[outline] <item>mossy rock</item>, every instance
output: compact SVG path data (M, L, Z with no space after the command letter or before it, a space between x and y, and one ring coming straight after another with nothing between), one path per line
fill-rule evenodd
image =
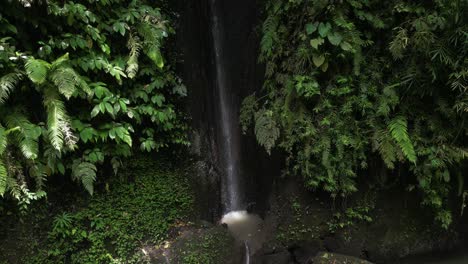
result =
M368 264L372 264L371 262L354 257L335 253L324 252L320 252L313 258L312 263L317 264Z
M231 235L225 227L218 226L207 229L197 229L184 231L180 236L171 246L169 255L171 263L190 264L220 264L218 263L234 264L241 263L239 258L242 254L239 244Z

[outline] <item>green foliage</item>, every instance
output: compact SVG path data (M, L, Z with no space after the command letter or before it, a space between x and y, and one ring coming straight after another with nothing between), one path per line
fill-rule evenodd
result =
M35 256L28 258L26 263L81 263L144 263L142 248L157 245L168 238L168 230L173 227L179 222L187 219L193 207L193 196L183 170L174 169L167 160L156 162L151 158L139 157L126 161L126 168L119 173L121 177L108 182L105 193L97 193L91 197L87 206L57 214L50 223L47 240L36 248ZM79 166L89 166L80 162Z
M72 169L72 177L74 180L81 181L82 184L85 189L92 195L94 192L94 183L96 179L96 167L93 163L87 162L83 162L80 160L75 160Z
M46 178L59 174L68 175L83 186L91 194L95 193L93 185L101 174L101 169L110 163L114 170L118 169L119 160L140 150L146 152L157 151L172 144L187 145L185 116L178 107L186 93L185 88L173 70L177 55L165 46L174 32L172 25L172 13L163 3L140 0L77 1L9 1L2 5L2 13L0 17L0 127L3 131L0 135L0 195L8 194L15 199L26 193L42 193Z
M346 197L357 191L356 178L374 173L376 164L395 178L410 176L408 190L419 190L424 204L434 210L436 220L446 228L451 221L448 199L455 194L452 189L465 188L455 176L457 171L462 179L466 176L463 165L466 161L468 128L466 124L468 95L467 90L467 20L463 14L468 8L466 1L432 1L417 3L410 1L386 1L349 0L340 2L321 0L308 1L304 0L286 1L271 0L266 3L266 16L262 29L260 61L266 65L266 78L260 99L246 98L240 115L244 131L253 126L259 143L268 149L278 147L286 153L289 174L302 177L307 187L326 190L333 197ZM275 128L270 135L264 127Z
M271 152L271 148L275 145L275 141L279 138L279 129L277 126L276 122L272 117L272 111L260 111L255 114L255 133L257 140L266 150L269 154Z
M412 142L408 135L407 120L403 117L399 116L394 118L388 125L388 129L390 132L393 138L397 143L403 152L406 158L411 162L416 163L416 156Z
M346 209L343 213L339 212L335 213L332 220L328 224L329 230L333 233L343 228L353 226L357 223L363 222L367 223L372 222L372 218L369 215L369 207L351 207Z
M192 264L215 264L225 262L234 256L232 250L233 246L236 242L227 231L220 228L213 228L195 235L186 241L181 248L175 251L176 256L175 256L177 263Z

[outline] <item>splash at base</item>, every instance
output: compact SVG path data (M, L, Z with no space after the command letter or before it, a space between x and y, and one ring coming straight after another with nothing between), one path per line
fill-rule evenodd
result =
M261 244L262 238L262 224L263 220L259 216L254 214L249 214L247 211L244 210L240 211L232 211L224 215L220 221L221 224L226 224L228 228L233 235L238 241L242 241L244 243L245 257L245 262L243 263L250 264L250 256L258 249Z

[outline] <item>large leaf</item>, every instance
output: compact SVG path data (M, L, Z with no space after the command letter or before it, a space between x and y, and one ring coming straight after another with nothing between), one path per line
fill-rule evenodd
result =
M323 38L327 37L328 34L331 29L331 24L327 22L328 23L320 23L318 28L320 36Z
M340 33L336 32L332 34L329 34L327 37L331 44L337 46L340 44L343 38Z
M324 39L319 37L320 38L317 38L310 40L310 44L313 48L318 49L319 46L324 43Z
M313 59L313 62L316 67L320 67L325 61L325 56L323 55L314 55L312 59Z
M316 23L310 23L306 24L306 33L309 35L316 31L318 27L318 22L314 22Z

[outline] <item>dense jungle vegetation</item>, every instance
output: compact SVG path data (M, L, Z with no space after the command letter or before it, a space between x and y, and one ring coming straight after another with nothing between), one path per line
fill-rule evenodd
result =
M466 176L468 92L467 88L468 68L468 25L466 19L467 1L374 1L370 0L328 1L321 0L307 1L272 1L266 3L266 16L262 29L260 61L266 64L266 80L262 92L250 96L244 100L241 120L244 130L253 127L259 143L269 151L276 147L287 153L288 174L302 178L309 188L326 190L334 199L345 198L358 190L357 183L358 179L380 186L397 181L403 182L409 191L417 190L423 197L422 204L433 209L438 222L446 228L450 225L453 213L460 214L460 207L452 211L448 205L448 198L456 195L464 202L466 195L464 180ZM376 180L370 173L379 174Z
M175 38L180 17L169 0L2 0L0 7L0 238L11 222L27 223L28 228L17 231L28 233L21 263L142 263L145 246L160 243L169 237L171 229L188 225L194 214L194 191L188 181L187 174L195 174L186 153L190 145L190 114L186 106L190 88L185 85L177 66L183 62ZM467 173L468 167L468 0L438 0L422 1L400 0L265 0L260 2L263 17L257 31L260 37L258 63L265 67L264 84L258 91L243 99L240 116L243 133L254 136L267 153L277 152L286 161L285 176L298 178L310 190L323 192L346 207L346 201L364 185L379 190L398 185L421 198L421 207L430 212L438 226L448 230L456 217L463 215L468 199ZM189 250L181 253L182 263L217 263ZM5 257L13 245L6 245L0 251ZM366 218L359 211L356 218ZM218 242L205 240L211 246ZM8 263L6 256L0 263Z

